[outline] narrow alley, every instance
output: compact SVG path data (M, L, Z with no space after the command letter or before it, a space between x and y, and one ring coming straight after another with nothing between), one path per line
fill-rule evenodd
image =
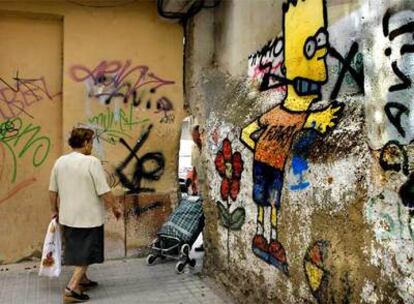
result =
M0 0L0 304L45 303L110 303L313 304L414 304L414 0ZM189 252L199 261L195 266Z

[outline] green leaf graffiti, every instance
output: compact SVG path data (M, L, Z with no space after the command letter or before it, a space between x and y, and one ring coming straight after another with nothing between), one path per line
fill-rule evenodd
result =
M244 225L245 221L245 209L241 207L237 207L235 210L230 213L229 211L221 202L217 201L218 212L219 214L219 219L220 223L222 226L231 230L240 230L243 225Z
M230 217L230 229L233 230L240 230L243 225L245 222L245 209L241 207L237 207L231 214Z
M228 212L226 208L221 202L217 201L217 208L218 206L219 216L220 224L226 228L229 228L229 216Z

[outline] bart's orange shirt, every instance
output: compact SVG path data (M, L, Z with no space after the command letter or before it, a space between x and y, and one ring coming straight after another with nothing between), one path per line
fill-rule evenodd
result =
M291 146L294 138L302 129L308 115L306 112L290 112L283 108L279 105L263 115L259 121L260 126L265 129L259 138L256 144L255 156L255 160L259 161L277 169L283 170L288 156L291 150Z

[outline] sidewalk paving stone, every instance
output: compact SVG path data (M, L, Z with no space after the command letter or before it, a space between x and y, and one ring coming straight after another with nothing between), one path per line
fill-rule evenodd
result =
M133 258L129 259L108 261L101 265L91 265L89 272L90 278L99 282L99 287L87 292L91 299L88 303L95 303L122 304L127 303L150 304L194 304L198 303L219 304L228 304L235 303L225 292L209 279L202 276L200 272L203 257L199 255L197 259L199 265L192 269L187 268L183 274L175 273L175 261L161 261L150 266L146 265L145 259ZM6 265L0 266L0 304L31 304L62 303L62 291L70 278L72 267L64 267L61 276L55 280L38 276L38 263L32 262L12 265Z
M221 304L234 303L229 296L209 279L201 276L197 267L193 270L188 269L182 274L176 274L175 269L175 262L171 261L163 262L150 266L146 265L145 259L110 260L101 265L93 265L90 269L90 277L100 283L98 287L87 292L91 299L88 303L114 303L118 304L129 303L150 304L154 303L161 304L191 304L198 303ZM71 275L71 268L65 266L60 278L51 279L38 276L38 263L26 263L0 267L0 303L13 304L62 303L62 292Z

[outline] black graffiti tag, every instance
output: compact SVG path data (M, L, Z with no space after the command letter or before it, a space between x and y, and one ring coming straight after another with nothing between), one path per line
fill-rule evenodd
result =
M382 168L386 171L393 171L398 172L402 171L404 175L409 175L409 169L408 158L407 153L404 146L403 146L397 141L390 141L382 148L380 156L379 162Z
M391 44L394 39L402 35L406 34L410 34L414 33L414 22L409 22L405 24L400 27L390 31L389 26L389 21L392 16L392 10L388 10L385 14L382 21L383 31L384 36L388 38ZM394 73L401 81L401 83L390 86L389 91L392 92L403 90L411 87L412 83L412 80L400 70L398 66L397 61L393 61L391 65L392 69ZM408 53L414 53L414 44L403 44L400 49L400 56L404 55ZM392 53L392 47L387 47L384 52L387 57L390 57Z
M157 111L154 113L159 113L161 112L165 115L161 118L160 122L163 123L172 123L174 120L174 115L172 112L174 109L173 104L170 99L164 96L164 97L159 98L156 103L156 105Z
M408 108L402 104L394 102L390 102L386 104L384 108L386 115L391 123L393 124L400 134L401 134L404 138L406 134L401 124L401 116L405 113L408 117L409 112L410 112ZM393 111L390 109L395 109L398 110L393 112Z
M390 19L394 13L392 9L389 9L385 14L382 21L383 35L389 39L390 45L384 51L385 55L390 58L393 51L392 44L395 38L405 34L410 34L414 33L414 22L408 22L397 28L390 31ZM401 116L404 114L409 115L410 111L405 105L395 102L388 102L384 108L387 117L397 130L401 136L405 137L406 133L401 124ZM395 92L409 89L412 85L412 81L409 76L405 74L398 66L397 60L391 61L391 68L395 75L401 82L391 85L388 89L389 92ZM402 56L408 53L414 53L414 44L403 44L399 51L400 55ZM396 109L393 112L392 109Z
M126 159L116 168L116 172L122 185L129 189L128 194L146 192L154 192L154 188L141 188L141 180L159 180L163 173L164 172L165 162L164 156L158 152L149 152L140 157L136 154L148 138L152 125L150 125L146 131L140 137L132 149L122 137L119 142L124 145L130 152ZM126 176L123 171L134 158L136 162L133 175L131 179Z
M393 61L391 67L392 65L392 69L395 74L402 82L391 86L389 88L389 92L393 92L403 90L410 88L412 83L410 78L407 76L399 69L396 61Z
M139 201L137 196L135 194L133 197L133 202L134 206L133 211L132 209L134 215L138 217L145 213L154 209L162 208L163 205L162 202L157 201L150 204L148 206L142 207L139 205Z
M342 64L342 68L340 72L333 90L330 96L330 100L335 100L339 93L347 71L349 72L351 76L355 81L360 88L364 95L364 78L363 69L359 73L350 65L355 56L357 55L359 47L358 43L354 42L351 47L346 58L343 58L341 54L333 47L329 47L328 51L329 55L338 60Z

